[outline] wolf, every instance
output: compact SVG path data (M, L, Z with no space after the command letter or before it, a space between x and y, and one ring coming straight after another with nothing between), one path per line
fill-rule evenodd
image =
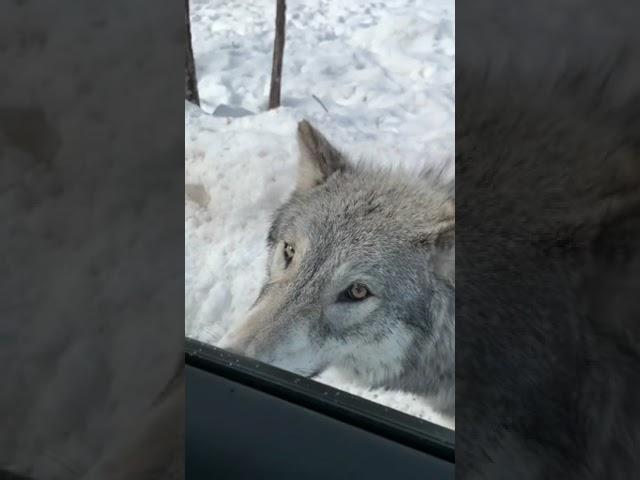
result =
M435 409L450 417L455 416L455 181L445 179L442 169L430 168L413 177L407 172L373 168L350 160L306 120L298 124L297 137L300 150L297 185L289 199L277 210L267 237L268 258L267 278L247 318L223 337L218 346L309 377L315 376L328 367L335 367L347 378L362 385L402 390L426 397Z

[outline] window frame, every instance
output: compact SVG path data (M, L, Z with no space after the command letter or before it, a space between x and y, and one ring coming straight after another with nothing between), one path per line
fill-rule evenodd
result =
M262 392L385 438L453 464L455 463L455 431L332 387L252 359L238 355L185 336L185 364Z

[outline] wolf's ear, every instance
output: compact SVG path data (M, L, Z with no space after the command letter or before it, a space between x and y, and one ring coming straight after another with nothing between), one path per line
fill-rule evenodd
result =
M450 220L445 221L434 229L420 236L417 242L421 245L428 248L432 253L429 263L429 269L436 275L455 288L455 218Z
M332 146L326 138L307 121L303 120L298 125L297 137L300 150L299 167L297 185L297 190L301 191L309 189L321 184L333 173L337 171L343 171L348 168L348 164L345 158L337 149Z

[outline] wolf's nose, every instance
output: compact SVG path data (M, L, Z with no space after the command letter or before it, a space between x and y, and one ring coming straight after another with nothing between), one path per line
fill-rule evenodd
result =
M228 345L220 346L219 344L219 347L230 353L238 355L244 355L244 351L240 348L234 345Z
M227 334L221 338L217 343L216 346L223 349L233 353L240 353L236 351L237 349L235 346L235 342L234 342L232 337L228 334Z
M242 344L243 342L237 340L236 336L231 332L225 335L217 344L216 346L225 350L228 352L239 355L246 355L246 348Z

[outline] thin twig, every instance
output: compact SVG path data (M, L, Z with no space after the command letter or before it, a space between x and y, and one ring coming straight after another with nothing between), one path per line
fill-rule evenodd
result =
M329 113L328 109L326 107L323 103L316 95L312 94L312 96L322 107L325 111L325 112Z

